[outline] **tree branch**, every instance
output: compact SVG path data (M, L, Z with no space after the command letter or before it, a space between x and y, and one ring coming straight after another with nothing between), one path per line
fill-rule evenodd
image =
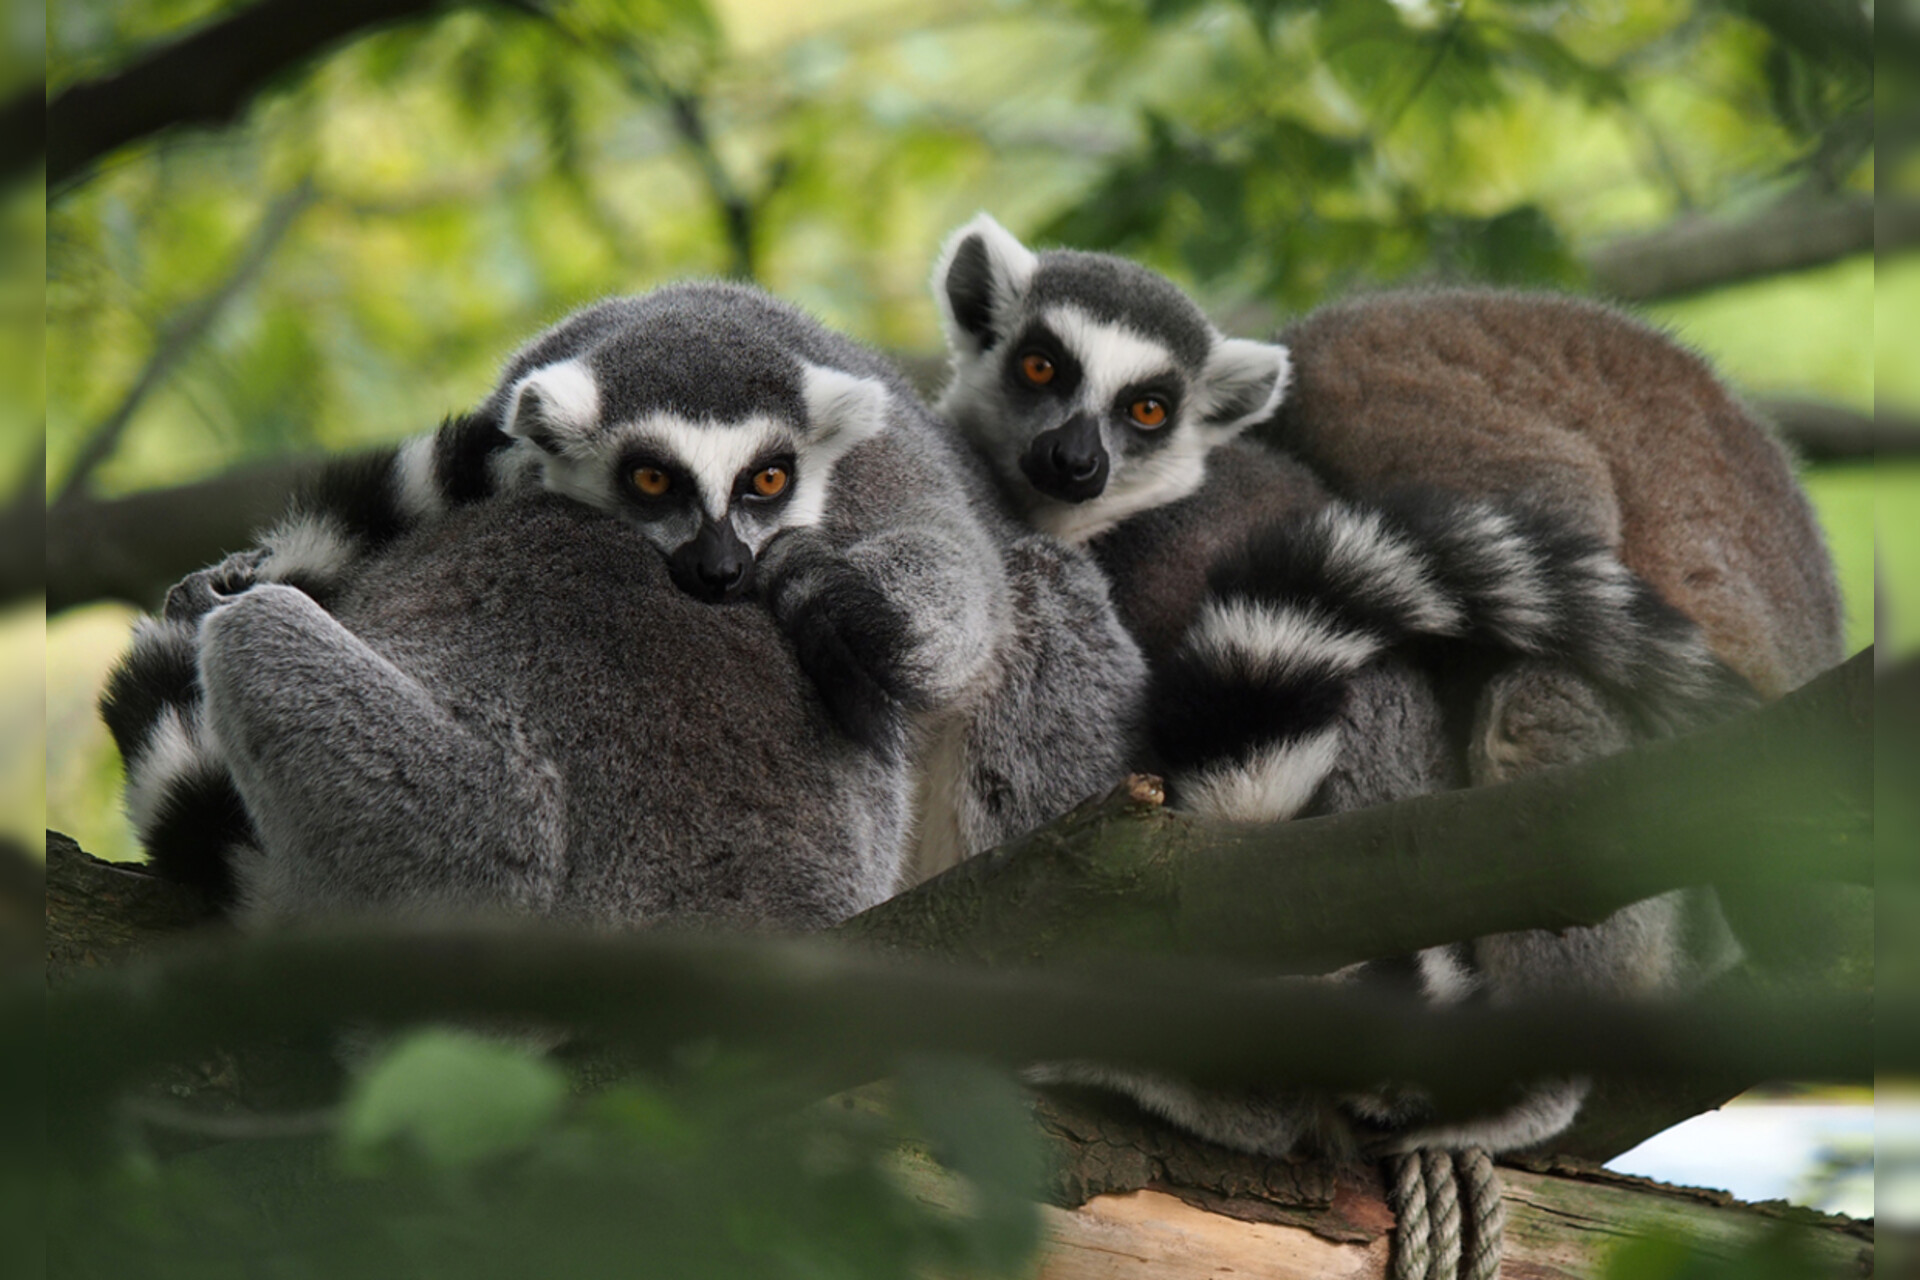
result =
M1876 245L1875 198L1850 192L1835 198L1815 199L1803 195L1786 199L1762 215L1740 222L1705 215L1685 216L1658 230L1600 247L1588 260L1596 289L1615 299L1641 302L1673 297L1833 262L1856 254L1895 251L1920 243L1920 231L1913 219L1881 213L1882 230Z
M332 0L318 5L307 0L266 0L150 53L108 76L74 84L57 95L45 108L47 180L50 189L79 173L97 159L138 138L178 125L217 125L235 118L250 100L273 79L335 45L377 27L415 18L460 0ZM5 161L18 166L19 156L7 153Z
M1432 795L1353 813L1253 828L1205 823L1147 804L1117 800L1085 807L1029 837L971 860L839 926L844 935L894 949L1000 963L1028 963L1074 954L1151 952L1228 959L1296 972L1326 972L1347 963L1510 930L1592 925L1634 900L1686 885L1872 881L1872 670L1870 649L1786 698L1707 732L1498 786Z
M758 277L754 228L755 205L735 182L722 161L708 131L701 98L689 92L671 92L666 95L666 104L675 128L692 152L719 212L724 240L728 244L731 258L728 274L733 278L752 281Z
M117 407L93 429L72 466L55 501L56 507L85 491L94 471L114 453L135 412L203 337L224 308L254 280L297 219L318 197L311 180L304 180L269 204L247 245L224 280L202 298L184 308L161 335L148 361Z
M299 482L319 464L314 458L282 458L242 465L201 482L104 499L81 494L44 510L44 557L37 565L15 564L10 548L5 553L4 600L44 572L47 607L50 613L105 598L155 608L170 585L189 572L250 544L260 529L282 515ZM41 498L33 494L36 524L40 523Z
M819 940L588 934L528 926L344 931L201 940L150 953L116 969L87 972L45 994L14 988L0 1004L0 1034L20 1035L44 1019L51 1100L69 1122L100 1114L100 1101L142 1070L244 1040L326 1032L344 1025L394 1026L443 1019L583 1029L656 1053L704 1037L774 1054L827 1081L828 1090L884 1075L902 1052L960 1052L1013 1064L1074 1058L1133 1064L1221 1085L1278 1079L1300 1088L1360 1087L1383 1078L1423 1083L1446 1113L1497 1103L1515 1081L1596 1072L1626 1079L1665 1079L1736 1070L1791 1080L1864 1080L1874 1072L1872 994L1860 992L1761 997L1725 992L1654 1008L1562 1001L1550 1007L1445 1009L1375 991L1168 972L1164 966L1098 976L992 972L839 951Z
M23 90L0 106L0 188L26 176L44 154L46 142L46 104L44 87L37 83Z
M1871 415L1827 401L1795 397L1768 397L1749 402L1807 462L1871 461L1877 457L1909 457L1920 452L1920 418L1887 404L1878 405Z
M152 608L175 580L249 543L263 525L279 517L299 480L318 464L313 458L249 463L202 481L104 500L81 493L54 510L44 510L40 488L18 499L25 505L3 517L31 538L0 543L0 603L46 589L50 612L108 598ZM1859 461L1920 452L1920 420L1886 407L1872 416L1824 401L1779 397L1754 401L1759 410L1809 462ZM908 353L893 356L923 394L931 398L946 374L943 357ZM44 515L45 555L38 549Z
M29 468L4 508L0 508L0 607L43 594L46 588L46 522L44 516L44 491L47 451L45 432L43 428L39 451L39 466Z

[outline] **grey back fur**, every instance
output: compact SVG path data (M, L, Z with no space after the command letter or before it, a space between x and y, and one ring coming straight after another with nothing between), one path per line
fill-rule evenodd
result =
M771 617L760 607L710 608L671 586L659 559L627 526L541 494L474 506L399 542L365 568L328 615L295 589L262 583L215 610L205 622L201 664L210 722L261 836L238 870L244 911L258 921L318 911L512 911L606 926L681 919L796 928L822 927L882 899L897 887L907 839L908 771L839 736Z

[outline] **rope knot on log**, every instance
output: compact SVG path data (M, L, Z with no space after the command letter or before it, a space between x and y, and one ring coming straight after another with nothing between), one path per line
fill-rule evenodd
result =
M1393 1280L1496 1280L1503 1254L1505 1219L1499 1174L1486 1150L1474 1148L1458 1152L1423 1150L1390 1157L1386 1162L1391 1201L1396 1214L1390 1274Z

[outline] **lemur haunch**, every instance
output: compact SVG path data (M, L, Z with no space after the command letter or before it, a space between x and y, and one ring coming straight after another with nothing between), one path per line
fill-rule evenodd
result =
M756 598L772 613L841 734L885 759L915 757L935 776L922 784L923 860L906 879L1022 832L1114 782L1126 768L1145 671L1136 646L1112 614L1104 579L1083 554L1026 531L999 512L986 477L943 435L888 362L753 289L685 284L589 307L532 341L510 361L500 386L478 411L395 450L329 468L259 548L186 580L168 599L168 622L148 625L110 686L102 708L129 765L128 806L156 864L178 877L225 889L223 844L244 844L257 805L237 803L220 767L221 745L199 707L192 633L170 619L207 613L210 598L266 583L288 584L325 607L345 599L399 537L543 488L613 518L663 559L675 584L705 603Z
M933 273L954 367L939 407L973 443L1032 523L1089 546L1113 579L1116 604L1156 670L1151 732L1180 799L1218 815L1256 821L1355 807L1583 758L1706 721L1805 679L1838 657L1838 609L1829 564L1783 455L1694 356L1605 307L1520 295L1469 293L1381 297L1307 319L1284 346L1223 338L1184 294L1157 274L1112 256L1063 251L1033 254L985 214L951 236ZM1626 910L1594 930L1504 935L1364 967L1342 978L1403 974L1432 1000L1506 999L1558 989L1633 996L1682 989L1727 959L1725 932L1709 902L1673 894ZM1106 1081L1201 1134L1255 1151L1284 1152L1320 1126L1325 1100L1281 1093L1219 1094L1089 1067L1079 1077ZM1572 1083L1539 1087L1504 1113L1453 1126L1423 1121L1417 1099L1345 1098L1345 1121L1381 1145L1526 1145L1566 1126L1584 1090ZM1235 438L1250 428L1306 461Z
M296 587L264 581L228 596L205 593L210 609L198 625L182 611L144 630L135 656L162 646L193 659L201 699L186 736L166 717L145 743L124 741L131 775L178 797L221 786L241 823L225 845L237 916L254 927L314 914L530 914L604 928L670 921L797 929L822 928L895 893L907 856L912 774L900 754L841 732L772 617L762 608L714 609L670 583L668 567L632 526L535 490L471 504L394 540L340 585L327 609Z

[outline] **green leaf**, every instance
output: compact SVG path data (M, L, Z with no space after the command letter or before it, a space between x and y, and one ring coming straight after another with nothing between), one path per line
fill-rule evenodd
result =
M960 1243L970 1262L992 1270L1010 1270L1025 1261L1041 1241L1037 1204L1046 1169L1024 1093L1006 1073L968 1059L918 1054L903 1063L898 1075L903 1103L937 1160L972 1184L978 1200Z
M356 1082L348 1098L340 1132L341 1155L349 1168L366 1172L383 1166L395 1148L402 1148L434 1168L456 1168L526 1146L555 1118L568 1093L567 1079L557 1067L523 1050L469 1031L435 1028L414 1033L383 1054Z

